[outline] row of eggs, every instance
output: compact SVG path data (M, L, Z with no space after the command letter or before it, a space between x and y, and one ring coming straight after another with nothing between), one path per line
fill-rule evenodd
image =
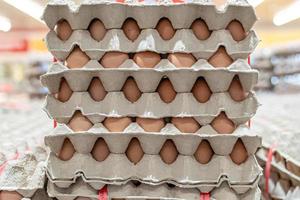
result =
M172 140L168 138L165 142L160 150L159 154L163 162L169 165L175 162L179 154L176 146ZM127 157L132 163L136 164L141 161L141 160L145 154L141 145L137 138L132 138L128 145L127 149L126 149L125 153ZM206 140L202 140L194 154L195 159L201 164L205 164L209 163L213 156L214 152L210 145L210 143ZM98 138L93 147L91 154L93 158L99 162L105 161L109 155L110 151L107 144L103 138ZM241 139L238 139L234 146L232 151L229 155L234 163L239 165L245 162L248 158L248 154L246 149ZM70 160L73 156L76 151L71 141L67 137L64 141L63 145L59 154L57 155L60 160L66 161Z
M123 64L126 60L131 59L141 68L154 68L163 58L167 58L175 67L180 68L189 68L195 64L198 60L190 53L179 53L159 54L155 52L147 51L139 52L134 54L121 52L111 51L113 52L108 52L103 55L99 62L105 68L117 68ZM90 60L89 56L84 52L77 46L75 46L71 53L67 58L65 62L66 66L71 69L76 68L81 68L85 66ZM216 68L225 68L231 65L234 61L227 53L225 47L220 46L216 52L207 60L209 64Z
M191 91L194 97L198 102L203 103L207 102L211 98L212 92L207 83L203 77L199 77L195 83ZM166 103L171 103L175 99L177 94L171 82L168 78L163 78L159 84L156 90L160 97L162 101ZM121 90L128 101L132 103L136 102L141 97L142 93L133 77L129 77L125 82ZM107 93L101 81L98 77L94 77L91 82L89 86L88 91L92 99L96 101L102 101L106 97ZM233 100L239 102L247 99L248 93L244 91L238 76L235 76L232 81L228 89L228 92ZM58 100L62 102L67 102L70 98L72 96L73 92L66 80L63 77L60 84L59 92L55 95Z
M173 26L170 20L166 18L162 18L158 23L155 29L156 29L163 40L170 40L174 36L176 31ZM204 20L200 19L196 19L192 24L190 28L193 32L196 37L200 40L205 40L209 38L212 31L208 27ZM132 41L135 41L138 37L141 31L136 21L132 18L127 18L123 24L122 29L127 38ZM98 19L93 19L88 28L92 38L97 41L101 41L104 37L107 31L103 23ZM247 34L244 29L241 23L236 20L232 20L227 26L227 30L231 33L232 37L235 41L240 41L246 38ZM70 25L66 20L62 19L56 24L55 31L57 35L62 41L66 41L71 36L73 31Z

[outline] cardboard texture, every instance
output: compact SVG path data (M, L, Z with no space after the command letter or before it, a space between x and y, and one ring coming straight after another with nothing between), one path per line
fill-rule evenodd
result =
M179 93L190 92L197 79L203 77L206 81L212 92L223 92L227 91L234 76L238 75L240 81L244 91L249 92L257 82L258 76L258 70L252 70L246 60L238 59L227 68L215 68L206 61L204 60L199 60L190 68L177 68L167 60L163 59L155 69L139 69L132 60L125 61L119 68L109 69L101 68L98 61L90 61L84 68L71 70L64 66L60 63L56 63L49 69L48 73L41 77L42 84L49 89L50 93L58 93L61 80L64 77L73 92L78 92L87 91L88 88L93 77L98 77L101 81L104 87L107 92L120 91L128 77L134 78L141 92L155 92L162 78L168 77L172 84L175 91ZM115 79L112 81L112 76Z
M227 114L227 117L238 124L246 122L255 114L259 104L254 94L250 93L247 99L241 102L237 102L231 99L230 93L213 93L209 100L205 103L199 103L194 97L192 93L179 93L171 103L167 104L162 101L158 93L144 93L137 102L132 103L127 100L123 92L112 92L107 94L104 100L98 102L93 100L88 92L75 92L67 102L61 102L55 98L55 95L47 95L46 102L44 109L51 118L55 119L59 122L65 123L69 121L73 115L75 111L80 109L84 116L89 117L92 121L104 119L102 117L112 117L125 116L153 118L161 118L173 116L173 117L194 116L201 125L211 121L223 111Z
M137 199L141 200L152 199L160 199L167 200L171 199L176 200L196 200L200 199L200 190L196 189L185 189L178 187L171 187L166 184L159 186L153 186L144 184L136 185L130 181L129 183L120 186L112 185L108 185L107 187L109 195L108 199ZM67 189L63 189L56 186L49 181L48 184L48 192L50 196L55 197L59 200L73 200L77 197L86 197L92 200L98 200L98 191L86 184L83 180L79 179L76 183ZM245 200L258 199L260 196L260 192L258 188L254 188L249 190L242 194L239 194L234 191L225 183L224 183L212 191L210 199L215 200L221 199L240 200Z
M255 32L251 31L243 41L235 41L228 30L222 30L214 31L208 39L204 41L198 40L191 29L184 29L178 30L172 38L172 39L166 41L162 39L156 29L150 29L142 30L138 38L133 42L127 38L123 31L119 29L112 29L107 32L104 39L98 42L92 38L88 30L75 30L67 41L61 41L53 30L49 32L46 38L46 43L49 50L58 60L65 60L72 51L75 46L77 46L93 60L100 60L104 53L112 51L131 53L147 51L156 52L162 54L178 52L191 53L198 59L208 59L217 51L220 46L224 46L228 54L234 59L242 58L245 59L252 53L258 44L259 40Z
M110 1L94 0L88 0L84 1L79 5L74 4L74 2L70 0L51 0L46 7L42 18L50 29L54 29L57 22L61 19L66 19L74 30L82 30L87 29L91 21L96 18L101 19L107 29L112 29L121 28L124 21L128 18L132 18L136 20L140 28L143 29L155 28L159 20L164 17L169 19L175 29L180 29L189 28L195 19L200 18L206 22L210 30L216 30L225 29L230 22L235 19L241 22L246 31L250 30L257 19L254 9L246 0L230 0L224 8L218 11L212 0L200 0L187 3L177 4L158 2L153 1L153 4L144 5L143 2L128 1L124 4Z

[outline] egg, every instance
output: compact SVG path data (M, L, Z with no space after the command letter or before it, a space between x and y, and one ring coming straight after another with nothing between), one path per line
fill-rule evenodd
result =
M193 117L173 117L171 121L172 124L179 130L183 133L194 133L199 130L201 126L200 125Z
M192 23L191 28L195 36L200 40L205 40L209 38L211 34L211 31L209 30L207 25L204 20L200 19L197 19Z
M156 27L156 29L163 40L170 40L175 34L176 30L174 29L170 20L166 18L161 18Z
M233 63L233 59L227 54L225 47L221 46L209 59L208 61L213 67L218 68L225 68L232 64Z
M292 162L288 160L286 163L286 169L287 169L291 172L298 176L300 176L300 167L299 167L295 164Z
M245 100L248 94L245 92L241 84L239 77L236 74L233 79L229 87L228 91L232 99L239 102Z
M206 164L210 161L214 154L214 152L210 145L210 144L207 140L203 140L199 145L195 153L194 154L195 159L200 163L202 164Z
M239 21L235 20L234 20L230 22L226 29L230 31L231 34L233 39L236 41L240 41L244 40L247 36L247 34L244 29L242 25Z
M121 65L127 60L129 59L129 57L127 53L119 52L108 52L104 54L100 61L100 64L105 68L117 68Z
M89 30L90 33L92 38L97 41L99 42L100 41L103 39L106 33L106 29L103 23L98 19L94 19L89 26L88 30Z
M71 36L73 31L69 23L65 20L61 20L56 24L55 29L55 31L58 37L59 38L63 41L64 41L68 40L70 36Z
M161 149L159 154L162 160L167 164L172 164L177 159L178 155L178 151L176 147L176 146L172 140L168 139L164 144Z
M103 138L99 138L94 145L94 146L91 153L94 159L100 162L103 161L109 156L110 152L110 151L107 144Z
M58 156L60 160L66 161L70 160L73 156L75 152L75 149L73 145L69 139L68 138L64 140L61 150Z
M76 111L71 120L69 121L68 126L75 132L87 131L88 130L93 126L93 124L87 117L83 116L81 112L80 111Z
M137 138L133 138L130 142L128 146L126 151L126 155L129 160L136 165L139 161L143 158L144 154L143 150L139 141Z
M132 122L131 118L127 117L114 118L112 117L108 117L104 120L103 125L111 132L123 132Z
M212 94L212 92L209 87L207 83L203 77L199 77L201 78L198 78L193 87L191 92L192 92L193 95L198 102L203 103L207 102L210 98Z
M173 101L175 98L177 94L172 84L168 78L163 78L159 85L158 86L156 91L157 91L160 97L165 103L169 103Z
M231 134L235 129L235 124L229 119L228 118L224 112L222 112L212 121L211 125L218 133L223 134Z
M0 200L19 200L23 199L22 194L21 196L18 192L12 191L1 191L0 194Z
M163 118L157 119L147 118L143 118L137 117L136 119L136 123L144 129L144 131L149 132L160 132L163 127L165 126L165 122Z
M228 1L226 0L213 0L214 4L218 7L222 6Z
M137 23L134 19L130 18L127 18L122 27L124 33L129 40L134 41L137 39L141 31Z
M104 88L102 83L99 78L95 77L92 80L88 89L88 91L92 99L99 102L100 101L102 101L105 97L107 93Z
M161 58L159 54L154 52L146 51L145 52L141 52L134 54L133 60L139 67L144 68L153 68L160 62Z
M192 54L188 53L172 53L168 55L168 60L177 67L180 68L188 68L192 66L196 61L196 59Z
M70 98L72 96L73 92L67 82L63 77L60 83L60 86L59 91L57 95L57 99L62 102L67 102Z
M231 152L230 156L232 160L235 164L239 165L243 163L247 160L248 156L247 150L246 149L241 139L238 139L233 148L232 152Z
M137 83L135 81L132 77L129 77L124 84L122 90L124 94L127 99L128 100L133 103L135 102L141 97L142 93L139 89Z
M66 61L66 66L71 69L76 68L81 68L87 64L90 60L90 59L87 55L87 54L82 51L78 46L76 46L67 58Z

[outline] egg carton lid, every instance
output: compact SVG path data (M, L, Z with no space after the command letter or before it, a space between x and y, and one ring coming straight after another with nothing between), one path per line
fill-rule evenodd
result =
M232 99L229 93L213 93L209 100L205 103L199 103L194 97L192 93L179 93L171 103L167 104L162 101L158 93L143 93L139 100L133 103L127 100L123 92L109 92L102 101L98 102L92 99L92 98L88 92L74 92L67 102L62 102L56 99L54 95L48 95L45 102L44 109L50 117L61 123L68 123L74 114L76 110L80 110L83 115L94 121L95 119L101 120L106 117L115 117L126 116L154 118L161 118L174 116L178 117L189 116L195 116L200 124L203 125L210 122L224 110L227 115L227 117L237 123L243 123L249 120L256 112L259 104L253 92L251 92L246 99L240 102L237 102Z
M257 20L254 8L245 0L234 0L228 1L226 5L221 9L217 9L212 0L204 0L186 1L183 3L173 3L169 0L165 1L152 1L148 5L149 1L131 1L129 0L124 3L120 3L116 1L90 0L83 1L80 5L76 5L72 0L50 0L46 7L42 18L50 29L54 29L55 25L59 20L64 19L68 21L72 29L87 29L91 21L96 18L101 20L107 29L117 28L121 28L124 21L128 18L134 18L141 29L154 28L162 17L167 17L171 22L174 28L177 29L189 28L195 19L200 18L204 20L210 30L214 30L225 29L228 24L233 20L237 20L240 21L246 31L249 31Z
M24 155L24 156L17 160L8 162L3 174L0 178L0 191L4 190L7 191L15 191L22 195L23 197L30 198L35 194L37 190L44 188L46 177L45 178L46 165L44 161L38 161L36 157L32 154L29 153Z
M117 30L113 29L108 31L102 41L98 42L91 37L89 31L85 30L75 30L67 41L61 41L53 30L49 32L46 38L46 43L49 50L58 60L65 60L71 53L75 46L77 46L93 60L100 60L103 55L107 52L121 52L130 53L148 51L160 53L164 54L167 53L181 52L186 53L191 53L198 59L208 59L217 51L220 46L224 46L231 58L235 59L242 58L246 59L254 50L258 44L259 40L255 32L251 31L243 41L238 42L233 39L229 31L225 30L214 31L208 39L204 41L197 39L192 30L181 29L176 32L173 38L167 41L163 40L155 29L142 30L140 36L133 42L126 37L122 30Z
M197 162L194 157L178 155L176 161L170 165L166 165L161 159L159 155L150 155L144 154L143 158L135 165L129 161L125 154L109 154L105 161L101 162L97 162L91 155L75 153L71 159L67 161L62 161L51 151L48 162L47 169L48 178L59 187L68 187L75 182L77 176L81 174L91 185L97 189L102 188L98 185L111 184L123 184L131 180L137 180L143 183L155 185L159 185L163 183L170 183L180 187L189 188L200 188L208 184L218 184L222 178L234 185L244 185L248 186L254 183L261 175L262 170L258 164L254 156L250 155L246 161L240 165L237 165L232 162L229 156L222 156L214 155L209 163L204 165Z
M138 199L142 200L151 199L160 199L167 200L172 199L176 200L195 199L200 199L200 192L198 189L190 188L182 188L178 187L170 188L165 184L158 186L153 186L145 184L141 184L137 186L131 183L127 183L127 184L119 186L113 185L107 185L108 195L108 199L116 199L114 198L123 199ZM60 188L55 185L50 181L48 183L48 192L50 196L55 197L59 200L73 200L77 197L86 197L94 200L98 200L98 190L96 190L90 186L81 179L78 179L76 183L68 188ZM226 199L237 200L247 200L258 199L261 193L258 187L255 187L251 189L244 194L241 195L232 190L228 184L222 183L219 187L214 189L211 194L211 200L219 200L221 196Z
M135 122L122 133L110 133L100 124L96 125L87 132L83 133L74 132L65 125L58 125L51 134L45 137L45 144L49 147L51 151L58 155L63 145L65 139L67 138L71 141L77 153L84 154L89 154L92 150L98 138L103 138L105 142L106 142L111 153L120 154L124 154L130 142L133 138L137 138L146 154L154 155L158 155L160 150L165 142L169 139L173 141L180 155L193 156L202 140L205 140L209 142L215 154L225 156L229 155L238 139L241 139L249 155L253 155L261 145L261 138L244 125L239 126L233 133L229 135L217 134L213 128L209 126L202 127L201 132L193 134L176 132L171 132L163 131L160 133L150 133L144 132Z
M249 92L257 82L258 78L258 71L253 69L247 64L246 60L238 59L227 68L218 69L213 67L205 60L198 60L194 68L176 68L170 64L167 60L163 59L155 69L142 69L135 67L137 65L131 60L125 61L119 68L111 69L99 68L101 67L98 61L90 61L84 68L76 69L69 69L61 63L54 63L48 72L41 77L42 85L48 88L50 93L58 93L61 80L64 77L73 92L78 92L87 91L93 77L98 77L101 81L105 90L109 92L114 91L120 91L128 77L133 77L137 84L137 85L141 92L155 92L162 78L168 77L177 93L190 92L194 84L199 77L203 77L206 81L213 93L218 92L223 92L227 91L233 78L237 75L245 92Z

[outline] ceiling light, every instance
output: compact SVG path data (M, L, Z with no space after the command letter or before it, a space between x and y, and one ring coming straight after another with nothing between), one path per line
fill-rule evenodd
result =
M43 11L43 6L31 0L2 0L5 2L16 8L22 12L28 15L41 22L42 22L40 18L41 18Z
M265 1L263 0L248 0L248 3L252 5L254 7L256 7Z
M300 18L300 10L299 12L300 5L300 1L296 1L290 5L286 8L282 10L275 14L274 18L273 19L273 23L278 26L280 26L290 22L299 18Z
M10 31L11 27L11 22L8 18L1 16L0 17L0 31L2 31L6 32Z

